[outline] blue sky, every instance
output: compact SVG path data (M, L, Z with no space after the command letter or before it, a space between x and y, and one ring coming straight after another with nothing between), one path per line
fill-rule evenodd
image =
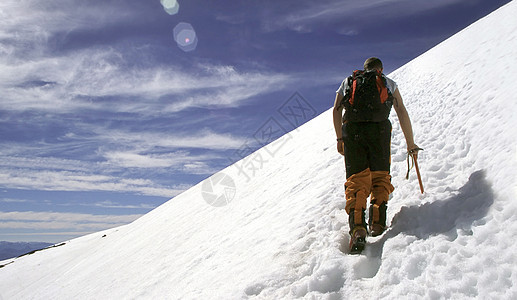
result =
M299 1L212 1L180 0L177 14L169 14L159 0L47 0L2 0L0 11L0 240L58 242L89 233L128 223L261 146L270 141L261 134L263 128L278 128L277 136L293 129L329 108L333 103L335 91L343 78L370 56L380 57L389 73L508 1L455 0Z

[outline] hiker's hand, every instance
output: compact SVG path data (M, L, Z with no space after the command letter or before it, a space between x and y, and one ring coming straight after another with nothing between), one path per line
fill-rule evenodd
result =
M340 154L344 156L344 142L342 140L338 140L337 143L337 150Z
M422 149L415 144L410 147L408 147L408 153L416 158L418 158L418 152L424 149Z

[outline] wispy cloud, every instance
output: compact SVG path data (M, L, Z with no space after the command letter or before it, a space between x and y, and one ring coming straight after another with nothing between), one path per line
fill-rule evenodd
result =
M144 209L148 210L156 208L156 206L147 204L148 203L142 203L134 205L128 204L124 204L117 202L107 200L105 201L96 202L91 204L87 203L81 204L85 206L90 206L104 208L129 209Z
M9 188L28 189L32 189L48 191L54 190L65 191L99 191L122 192L129 192L146 195L159 196L172 198L185 190L185 186L180 186L179 188L162 186L149 179L130 179L100 174L68 171L59 171L28 169L10 169L0 168L0 185Z
M0 66L4 71L0 77L0 89L3 93L3 99L0 108L5 110L20 111L32 109L64 113L88 109L122 113L136 113L146 115L152 115L182 111L191 107L219 107L235 106L256 95L273 92L283 88L290 80L289 76L271 73L242 73L229 66L206 67L201 65L197 66L199 76L194 76L170 66L156 66L141 68L131 68L126 65L124 55L113 49L86 49L58 57L43 57L21 63L13 64L5 58L0 60Z
M139 49L130 48L115 41L109 45L92 45L86 44L82 47L65 49L54 49L73 32L85 32L116 25L122 26L141 18L138 12L118 3L100 1L85 3L81 1L50 0L44 2L29 0L18 1L6 0L1 3L0 34L0 89L3 98L0 104L0 109L18 111L33 109L57 113L88 109L115 112L131 112L143 114L171 113L198 106L234 106L256 95L273 92L282 88L291 80L287 75L268 72L241 72L230 66L225 66L194 63L188 71L176 65L148 62ZM134 59L144 63L135 64Z
M74 237L83 236L95 232L100 230L89 230L91 231L60 231L44 232L40 231L26 232L1 232L0 237L5 239L6 238L17 237L17 240L22 241L26 241L25 237L30 237L30 239L37 237L38 239L42 239L42 237L50 236L67 238L68 237ZM60 242L63 240L61 239L53 241L56 242ZM107 228L105 228L99 229L103 230ZM113 227L108 227L111 228Z
M125 5L115 5L104 1L88 2L72 0L48 0L43 2L35 0L4 0L0 5L0 40L4 41L3 45L11 45L2 49L4 53L22 56L21 53L12 53L16 50L24 49L35 54L47 54L42 46L46 46L51 37L59 33L65 33L77 30L89 30L102 28L110 24L115 24L123 21L128 22L134 20L137 16L135 12L131 12Z
M180 164L186 159L185 155L162 154L154 155L142 155L137 153L125 152L111 152L106 154L106 157L110 163L118 165L122 167L126 167L133 168L131 167L142 168L155 168L168 167Z
M221 159L217 151L236 149L243 145L245 139L233 137L229 134L219 134L206 130L196 133L190 132L190 136L171 134L167 132L131 132L120 129L107 129L95 126L89 126L89 137L80 138L76 137L63 138L59 143L29 143L5 144L0 153L0 186L27 189L75 191L109 191L132 192L147 195L162 196L170 198L184 191L190 186L180 183L164 186L153 179L153 175L162 174L163 180L173 174L193 174L204 175L212 174L219 169L213 167L214 160ZM69 155L77 150L76 159L60 158L63 153ZM191 149L200 149L202 154L193 154ZM128 169L131 169L131 178L126 178Z
M418 0L383 0L361 1L347 0L349 1L335 0L328 0L326 1L304 1L303 5L299 5L294 8L290 7L287 11L269 12L275 14L281 13L283 15L273 18L267 18L268 21L263 23L263 26L266 31L273 31L285 28L302 32L310 32L316 27L330 22L348 20L349 26L345 28L340 27L335 30L347 35L353 35L357 34L357 26L352 23L362 20L375 20L397 18L419 13L428 10L454 4L462 0L438 0L434 1Z
M160 147L168 149L181 148L198 148L219 150L230 149L235 149L243 145L244 139L232 136L231 134L220 134L212 132L208 128L199 132L191 131L187 134L170 134L166 132L146 132L144 131L136 133L127 131L120 129L115 129L104 133L99 132L98 138L107 142L117 141L118 144L135 145L139 146L133 146L134 149L146 149Z
M194 62L189 70L173 63L147 59L138 47L133 48L116 43L91 45L87 43L61 48L69 37L77 33L97 33L105 28L121 27L143 17L138 12L118 3L101 1L89 2L74 0L22 1L6 0L0 4L0 92L0 117L5 129L0 152L0 185L9 188L72 191L109 191L132 192L147 195L173 197L189 187L181 183L166 185L160 184L151 176L156 173L209 174L217 171L212 160L221 159L216 152L240 148L246 141L240 137L207 129L202 119L196 120L177 119L165 130L163 125L154 127L150 125L162 122L158 118L175 114L194 108L217 108L239 106L255 96L280 90L293 80L289 75L265 71L241 71L232 66ZM174 126L188 121L191 126L180 132L174 131ZM132 124L130 129L117 123ZM196 149L202 154L192 154ZM139 47L153 47L146 44Z
M32 200L20 199L4 198L0 198L0 202L3 203L28 203L33 202Z
M116 227L127 224L135 220L141 216L136 214L126 215L100 215L73 213L43 212L24 211L4 212L0 211L0 229L13 229L36 230L40 230L44 228L48 230L60 230L73 228L80 231L93 231Z
M5 168L35 169L56 170L63 170L81 172L86 172L95 168L95 163L93 166L92 163L75 160L67 159L60 159L52 157L26 157L10 156L4 155L0 157L0 167ZM20 148L16 148L18 149L24 151Z
M174 169L183 171L187 173L206 174L211 174L215 172L206 162L209 161L208 157L216 158L216 156L194 156L187 153L149 154L142 154L131 152L108 152L105 155L109 165L124 168L142 168L165 169L169 170Z

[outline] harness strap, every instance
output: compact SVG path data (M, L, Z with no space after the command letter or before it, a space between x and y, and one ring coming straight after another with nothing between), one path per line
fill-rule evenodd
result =
M415 165L414 158L412 154L413 151L416 151L425 150L421 148L416 148L407 153L407 162L408 170L406 176L406 180L410 179L409 178L410 171L414 166ZM409 160L411 157L411 168L410 165Z
M409 179L410 171L414 166L414 160L412 154L411 156L409 152L407 154L407 164L408 170L406 176L406 180L408 180ZM411 157L411 166L410 168L410 163L409 161Z

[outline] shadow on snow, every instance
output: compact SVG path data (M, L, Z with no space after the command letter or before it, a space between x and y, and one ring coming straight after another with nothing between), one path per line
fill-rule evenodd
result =
M427 239L431 236L442 234L447 235L452 240L456 239L457 233L456 229L461 229L469 231L473 222L481 219L486 216L494 200L492 188L485 178L484 171L477 171L471 174L467 183L459 189L458 194L446 200L408 207L403 207L393 218L391 227L380 239L368 245L368 250L365 254L367 255L370 266L362 266L366 268L362 273L363 277L372 277L376 275L382 263L382 256L384 244L387 240L400 234L410 235L422 239Z

